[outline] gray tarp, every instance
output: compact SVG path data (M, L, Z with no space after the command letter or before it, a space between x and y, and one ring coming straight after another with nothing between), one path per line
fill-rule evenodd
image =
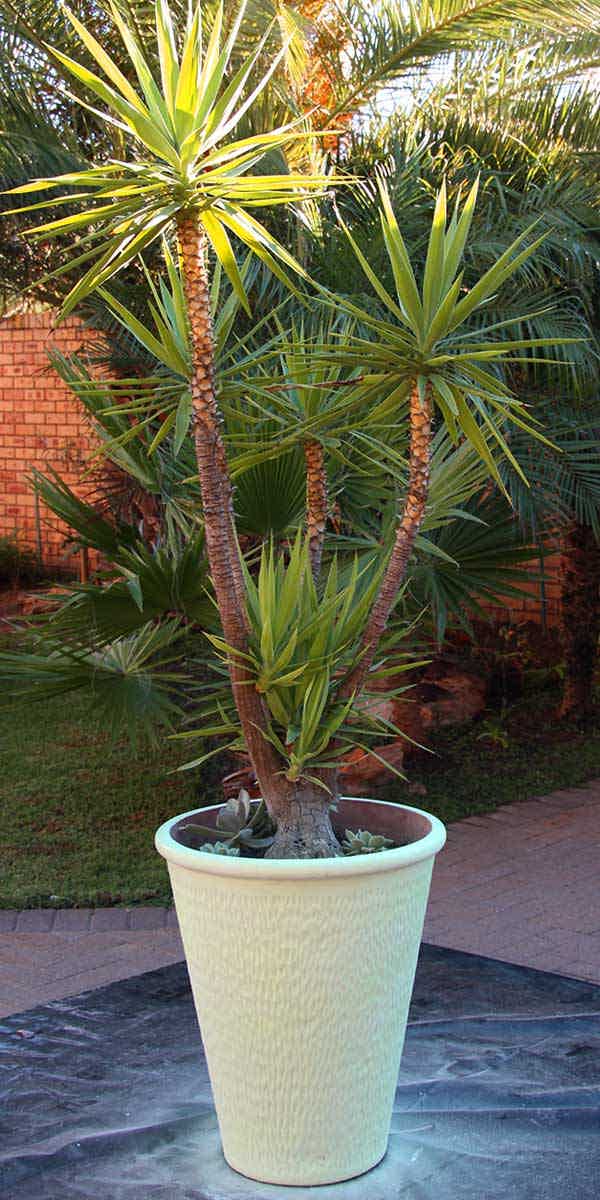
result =
M389 1152L380 1166L366 1176L330 1187L289 1189L250 1182L230 1171L223 1159L185 968L180 964L8 1018L0 1027L1 1096L0 1137L0 1196L5 1200L283 1200L477 1200L598 1200L600 1193L600 987L478 957L425 946L422 950L397 1094Z

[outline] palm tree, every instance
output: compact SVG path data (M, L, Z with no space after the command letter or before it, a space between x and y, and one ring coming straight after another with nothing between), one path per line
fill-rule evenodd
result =
M542 339L493 340L488 329L466 332L463 325L533 255L540 242L522 232L465 295L459 266L472 220L476 187L447 221L445 190L440 192L431 229L422 287L418 286L387 192L381 187L381 223L394 279L394 295L382 286L349 233L356 255L386 314L379 318L346 302L346 307L371 333L337 349L343 361L360 365L363 404L383 404L397 418L407 403L410 433L409 480L387 564L361 580L357 565L342 585L334 562L319 594L311 577L309 551L298 541L288 563L271 548L264 551L257 585L241 558L233 517L233 493L215 388L215 354L206 251L210 243L242 307L249 308L246 288L229 238L230 232L287 283L290 269L302 274L294 259L254 215L254 209L303 201L324 192L331 180L318 173L249 172L269 161L300 132L287 126L232 141L237 124L260 98L278 58L248 95L245 90L262 46L225 83L225 71L235 46L243 9L222 42L222 7L217 8L205 46L199 7L189 17L179 54L167 0L156 0L156 32L160 85L134 34L114 4L111 12L140 84L137 91L92 34L70 12L67 16L102 73L102 77L56 49L56 60L104 103L103 117L125 133L133 154L122 161L36 182L15 190L29 194L68 187L67 203L82 189L91 206L32 230L45 238L89 226L78 261L88 268L64 301L63 314L104 284L162 234L176 229L190 329L192 428L202 503L206 551L224 636L212 640L226 658L237 715L226 716L221 696L216 703L227 733L240 728L268 809L279 825L271 854L278 857L326 856L339 851L328 814L340 756L368 715L352 713L373 666L378 644L406 573L408 559L426 511L434 407L454 439L465 436L495 479L500 479L495 454L512 457L503 430L507 421L534 433L523 407L491 367L544 343Z

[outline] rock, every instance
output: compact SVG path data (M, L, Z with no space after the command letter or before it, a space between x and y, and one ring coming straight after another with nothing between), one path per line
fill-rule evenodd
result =
M341 793L355 795L368 795L370 786L392 778L391 774L374 755L358 749L351 752L339 772ZM406 743L400 738L384 746L377 748L377 752L397 770L402 770Z
M431 663L422 674L418 683L404 695L391 700L384 696L370 705L371 711L380 714L400 729L405 736L376 747L377 754L401 771L417 745L434 748L435 728L470 722L484 710L486 701L486 683L481 675L462 666L458 667L452 662L439 659ZM344 790L352 794L361 794L370 786L379 786L391 780L391 774L377 758L358 749L348 756L347 763L340 772ZM406 676L397 679L399 687L405 682ZM390 679L387 686L394 688L394 682Z
M23 593L23 597L20 605L20 613L24 616L28 616L51 611L58 607L62 600L66 599L68 594L63 586L59 585L55 585L46 589L43 593L38 594L32 593Z
M436 689L436 693L429 701L432 712L432 726L440 726L465 723L472 720L484 710L486 703L486 680L475 672L449 665L445 665L443 661L431 664L427 670L421 687L423 691L432 686Z
M407 788L408 793L413 797L423 797L427 795L427 788L423 783L416 781L408 783Z

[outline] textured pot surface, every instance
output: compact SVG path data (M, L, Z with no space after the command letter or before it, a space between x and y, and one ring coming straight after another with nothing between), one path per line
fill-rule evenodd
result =
M198 1018L201 1027L225 1157L234 1170L264 1182L305 1186L340 1181L367 1171L384 1156L434 858L445 842L445 829L437 819L416 809L368 800L340 800L335 824L339 830L365 828L408 844L372 855L314 860L258 860L208 855L186 847L178 839L178 827L199 813L187 813L164 824L156 835L156 847L167 860ZM219 806L201 810L201 823L214 824Z

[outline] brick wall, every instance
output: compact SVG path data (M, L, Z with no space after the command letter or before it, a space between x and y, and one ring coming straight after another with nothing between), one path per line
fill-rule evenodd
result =
M560 620L561 577L563 560L559 544L556 551L548 556L543 564L544 572L543 581L536 579L527 582L520 586L525 595L510 597L506 606L498 607L487 604L482 605L496 620L513 622L538 621L543 619L548 626L556 625ZM531 562L530 571L533 575L541 574L539 561Z
M64 353L76 353L90 336L78 319L69 317L57 329L53 329L54 313L43 312L18 315L0 321L0 536L17 532L27 544L36 550L39 536L44 566L75 566L75 561L65 558L65 538L68 532L43 505L39 505L39 534L34 495L27 481L32 467L42 469L51 466L72 486L78 482L91 442L90 433L78 402L49 365L46 352L52 347Z

